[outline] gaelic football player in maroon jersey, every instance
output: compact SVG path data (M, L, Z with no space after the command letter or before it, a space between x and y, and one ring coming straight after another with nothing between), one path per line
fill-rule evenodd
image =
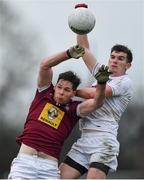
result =
M23 132L18 136L16 140L20 147L17 157L13 159L8 179L51 179L53 178L60 179L60 173L58 167L58 161L60 157L61 150L64 142L71 132L80 117L83 117L97 108L101 107L104 99L105 85L109 77L109 73L107 67L102 66L100 70L96 75L96 77L98 84L95 97L82 102L71 99L75 94L80 81L76 74L71 71L64 72L59 75L57 82L55 86L52 84L53 74L52 67L62 62L71 58L77 59L83 56L85 52L83 47L77 45L72 47L67 50L46 58L41 62L40 67L38 79L38 87L34 98L31 104L24 127Z

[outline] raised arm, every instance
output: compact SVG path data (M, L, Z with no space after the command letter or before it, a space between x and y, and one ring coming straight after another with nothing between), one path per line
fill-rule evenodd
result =
M60 63L61 62L65 61L65 60L69 59L68 55L67 55L66 51L59 53L52 56L46 58L41 61L40 66L38 78L38 87L42 87L47 86L51 83L53 75L52 67Z
M88 36L86 35L77 35L77 44L78 44L83 47L85 48L85 53L83 57L83 59L86 65L90 71L91 73L92 71L92 70L97 61L96 59L90 50L89 42L88 40Z
M105 95L106 83L107 82L109 78L109 74L110 74L108 70L108 67L106 66L102 66L96 74L95 76L98 82L96 89L95 87L95 95L91 95L94 96L92 100L92 98L84 101L84 102L79 105L79 111L81 116L85 116L92 112L93 111L99 108L103 105L105 99ZM92 92L93 94L94 92L94 91Z
M81 88L76 91L76 96L80 97L81 98L87 99L94 98L96 96L97 92L97 86L98 88L97 84L95 87L91 87ZM112 89L109 85L106 85L105 90L105 97L108 97L113 96Z
M76 45L77 46L74 46L65 51L58 53L52 56L46 58L42 60L42 63L41 61L40 66L38 78L38 87L42 87L47 86L51 83L53 74L52 67L57 65L58 64L71 58L73 58L77 59L83 56L84 52L84 48L80 46Z
M105 84L101 85L99 84L96 89L97 93L96 93L94 98L92 99L85 100L84 102L79 105L79 109L80 113L81 116L85 116L92 112L93 111L99 108L103 105L105 97L105 89L106 85Z

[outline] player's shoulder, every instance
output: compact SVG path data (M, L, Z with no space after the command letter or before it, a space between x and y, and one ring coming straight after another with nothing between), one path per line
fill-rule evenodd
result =
M127 74L123 76L122 79L121 84L123 88L127 91L131 91L129 90L133 89L133 82L132 81Z
M117 76L114 77L110 77L110 82L109 80L108 85L114 87L112 86L117 87L120 89L122 88L126 89L130 89L134 86L133 85L132 81L127 74L120 76L115 77Z
M110 77L110 80L116 81L127 82L131 83L132 81L127 74L119 76Z
M132 85L132 81L128 75L127 74L123 76L123 81L124 83Z

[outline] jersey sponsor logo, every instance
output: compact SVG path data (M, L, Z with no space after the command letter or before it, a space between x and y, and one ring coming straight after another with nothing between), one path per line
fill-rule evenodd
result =
M44 106L44 107L38 119L39 120L42 122L43 122L52 127L56 129L58 128L61 122L64 115L64 111L63 111L57 107L52 104L48 103Z

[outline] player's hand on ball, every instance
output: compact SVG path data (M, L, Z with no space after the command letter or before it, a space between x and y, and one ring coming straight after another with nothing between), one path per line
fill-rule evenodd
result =
M67 50L67 54L70 58L74 58L77 59L83 56L85 52L85 50L82 46L78 45L74 45L76 46L71 47Z
M95 77L98 82L98 84L105 84L109 79L109 75L112 73L107 70L109 69L108 66L102 65L99 69L97 73L96 72Z

